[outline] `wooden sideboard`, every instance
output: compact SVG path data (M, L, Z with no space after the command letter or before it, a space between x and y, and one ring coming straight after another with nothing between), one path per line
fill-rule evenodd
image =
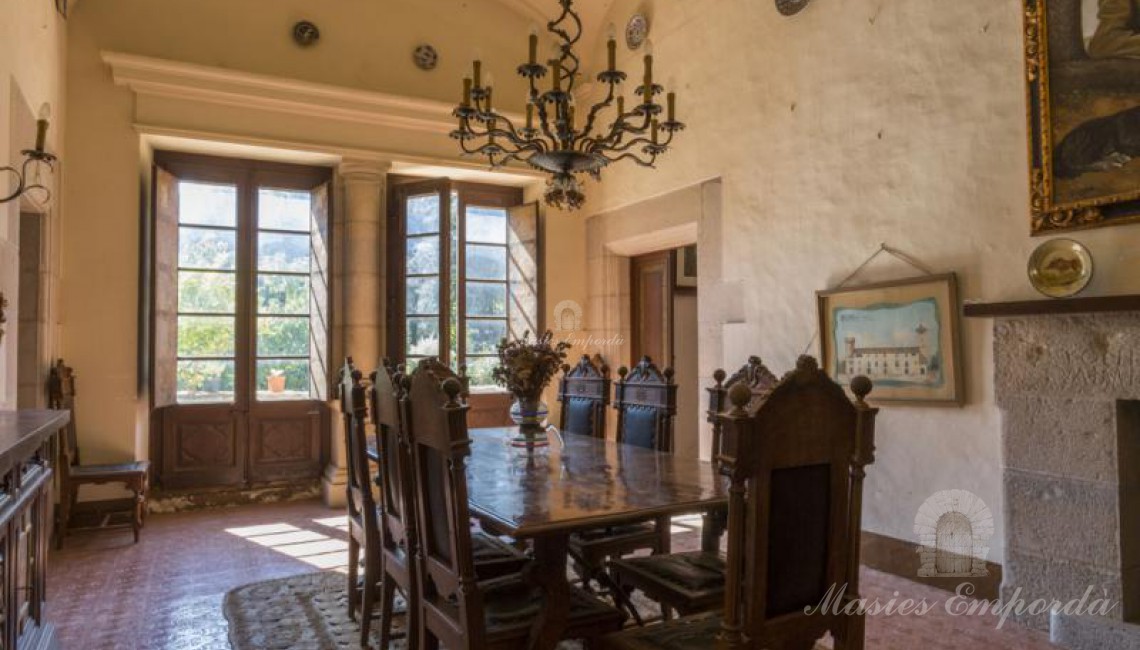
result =
M54 650L58 648L53 626L44 619L44 608L46 593L46 562L53 526L54 501L53 497L54 467L57 457L58 432L69 422L69 413L62 411L0 411L0 573L4 590L0 594L0 650Z

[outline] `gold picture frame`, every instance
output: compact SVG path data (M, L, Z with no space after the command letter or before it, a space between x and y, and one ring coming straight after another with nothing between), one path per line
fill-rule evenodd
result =
M1103 4L1122 3L1136 12L1130 0L1023 0L1029 137L1031 234L1036 236L1140 221L1140 150L1132 151L1131 138L1120 138L1119 133L1135 132L1140 137L1140 75L1140 51L1132 52L1111 35L1120 31L1097 13ZM1122 12L1110 11L1099 14L1112 17ZM1132 24L1140 23L1140 16L1132 16Z
M958 286L956 274L950 273L817 292L821 356L823 367L832 379L845 386L855 376L866 375L876 384L870 398L877 402L892 402L911 405L960 406L964 403L964 377L961 352Z

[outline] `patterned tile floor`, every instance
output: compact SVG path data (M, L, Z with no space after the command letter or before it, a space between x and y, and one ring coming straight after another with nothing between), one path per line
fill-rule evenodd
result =
M221 604L226 591L243 584L317 570L343 570L347 545L343 516L315 502L252 506L151 517L139 545L133 545L128 531L81 533L69 538L65 548L49 557L48 618L57 624L63 650L226 650L229 646ZM937 607L926 616L876 616L867 622L867 648L878 650L963 650L1045 650L1051 648L1045 636L1009 622L999 631L994 617L951 617L940 606L949 594L878 572L864 570L864 594L885 601L891 597L925 599ZM675 528L678 550L696 543L695 524L682 519Z

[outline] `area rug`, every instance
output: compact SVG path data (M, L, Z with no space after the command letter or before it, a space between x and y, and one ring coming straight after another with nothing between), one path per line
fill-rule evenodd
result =
M343 648L359 648L359 626L347 616L346 575L335 572L319 572L252 584L237 588L227 593L224 602L224 612L229 624L229 637L232 650L335 650ZM647 619L659 614L658 607L634 594L635 606ZM397 615L393 617L393 631L402 636L404 629L404 602L397 596ZM372 648L379 648L379 620L375 619L370 634ZM402 638L393 640L388 650L404 650L407 643ZM564 641L559 650L580 650L582 644Z
M347 612L346 575L335 572L317 572L247 585L230 591L225 596L224 612L229 624L229 638L233 650L332 650L344 648L360 648L358 624L349 618ZM371 647L379 647L379 621L375 620L371 632ZM393 618L393 630L403 634L403 614ZM392 650L406 648L402 639L391 645ZM396 610L403 611L404 604L398 597Z

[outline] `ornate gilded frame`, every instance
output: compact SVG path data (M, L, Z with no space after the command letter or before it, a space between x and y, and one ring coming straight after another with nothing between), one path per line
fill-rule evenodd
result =
M1048 21L1048 0L1023 0L1025 45L1025 70L1027 83L1028 105L1027 113L1029 132L1031 235L1036 236L1049 235L1061 232L1140 222L1140 188L1132 192L1067 203L1054 202L1053 147L1051 127L1050 63Z

